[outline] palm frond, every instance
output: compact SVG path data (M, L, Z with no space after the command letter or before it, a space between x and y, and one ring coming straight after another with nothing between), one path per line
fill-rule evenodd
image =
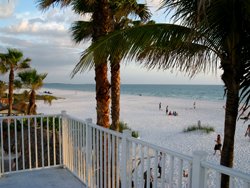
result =
M71 4L72 8L74 11L76 13L81 15L87 13L93 13L95 9L95 6L96 0L72 0Z
M71 30L73 40L77 43L81 43L80 42L85 40L86 41L90 40L93 33L93 23L91 22L81 21L77 21L73 23L70 29L70 32Z
M96 58L95 56L97 62L103 58L106 57L107 53L113 54L120 53L122 57L126 57L127 60L136 59L140 61L145 66L150 69L156 68L159 69L167 69L172 68L187 72L192 76L199 71L208 71L210 69L216 73L217 67L218 56L205 46L198 32L195 37L193 30L185 27L171 24L153 24L151 25L146 25L134 28L127 29L123 31L118 31L111 34L107 37L102 38L97 42L92 44L82 55L81 62L77 64L78 69L74 69L79 71L83 67L84 62L91 62L91 52L98 51Z
M44 11L50 8L51 7L55 7L59 5L62 7L64 7L70 5L70 4L72 0L37 0L36 3L37 3L37 7L41 10L45 10Z

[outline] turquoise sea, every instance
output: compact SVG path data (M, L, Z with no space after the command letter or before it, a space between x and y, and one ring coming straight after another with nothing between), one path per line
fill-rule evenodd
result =
M221 101L224 100L224 86L220 85L163 85L141 84L124 84L122 85L121 86L121 94L128 94L135 95L148 96L167 97L176 98L203 100ZM95 90L95 85L93 84L73 84L53 83L46 83L43 88L52 89L72 90L77 91L89 91L94 92Z

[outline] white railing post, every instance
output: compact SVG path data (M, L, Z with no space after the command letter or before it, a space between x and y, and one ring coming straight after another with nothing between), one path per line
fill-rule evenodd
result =
M63 167L67 166L67 153L66 149L67 151L67 145L66 147L67 141L67 136L66 138L67 130L66 132L67 128L66 126L67 126L66 111L61 111L62 119L62 128L61 126L62 132L62 159Z
M92 138L92 130L90 124L92 124L92 120L93 119L89 118L85 120L86 124L86 178L87 176L86 181L87 181L86 184L89 188L91 184L92 170L91 172L92 157L91 159L92 155L92 142L91 144Z
M129 130L123 130L122 139L122 143L121 148L122 146L121 161L121 170L122 168L121 175L121 187L123 188L127 188L127 181L128 177L129 177L127 173L128 173L127 170L127 156L129 148L128 145L127 138L130 137L131 137L131 131Z
M204 185L205 174L205 170L201 167L201 162L202 160L206 160L207 154L208 156L207 152L203 151L194 151L193 153L192 176L192 180L191 187L194 188L202 188Z

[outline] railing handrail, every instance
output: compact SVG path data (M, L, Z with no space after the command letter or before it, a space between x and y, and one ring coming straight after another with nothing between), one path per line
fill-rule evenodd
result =
M33 118L48 117L59 117L63 115L61 114L40 114L36 115L22 115L18 116L20 115L16 116L0 116L0 120L5 119L18 119L16 120L27 118Z
M106 133L109 133L113 135L117 136L121 138L122 137L122 133L109 129L105 128L93 123L89 123L87 124L93 128L98 129ZM73 116L67 115L65 116L69 118L80 122L86 124L86 120L85 120L78 118L77 118Z
M133 142L149 146L151 148L153 148L157 150L162 152L167 153L174 156L179 158L182 159L186 160L190 162L192 161L192 157L178 152L165 148L162 147L148 142L137 138L132 137L128 137L128 141L129 140Z
M202 167L211 169L216 170L216 171L221 173L222 174L228 175L230 176L237 177L242 179L247 180L248 183L250 183L250 174L244 173L246 172L239 171L239 170L234 168L230 168L225 166L213 163L209 161L201 161L201 165Z

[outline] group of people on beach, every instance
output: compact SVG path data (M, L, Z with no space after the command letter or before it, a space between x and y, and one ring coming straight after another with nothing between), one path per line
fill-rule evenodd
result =
M171 116L169 115L178 116L178 113L175 111L169 111L168 106L167 104L166 109L166 115L169 116L167 115ZM159 110L162 110L162 105L160 101L159 106Z

